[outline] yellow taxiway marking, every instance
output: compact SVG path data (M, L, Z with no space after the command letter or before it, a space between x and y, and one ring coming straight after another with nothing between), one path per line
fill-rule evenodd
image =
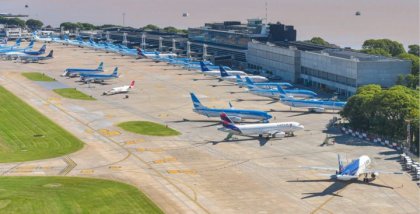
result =
M121 134L120 132L106 129L102 129L98 130L100 134L102 134L104 136L108 137L117 136Z
M188 174L192 175L196 174L196 171L194 170L190 170L186 169L188 170L167 170L167 173L170 174Z
M162 118L166 118L169 117L169 114L158 114L158 117Z
M164 150L160 148L137 148L136 151L141 152L163 152Z
M83 169L85 170L81 170L80 173L83 174L93 174L94 172L94 170L90 169Z
M127 145L131 145L145 142L145 140L143 139L135 139L137 140L133 140L127 141L124 143Z
M95 132L93 130L89 129L85 129L85 132L89 134L93 134Z
M112 165L108 167L109 169L114 170L121 170L122 166L116 165Z
M20 166L22 167L17 167L12 171L15 172L21 172L19 173L26 172L32 172L34 171L36 167L34 166Z
M176 160L176 158L174 157L169 157L162 159L153 161L154 164L161 164L171 162L175 162Z
M60 102L61 100L61 98L54 97L50 97L49 99L48 97L48 102Z

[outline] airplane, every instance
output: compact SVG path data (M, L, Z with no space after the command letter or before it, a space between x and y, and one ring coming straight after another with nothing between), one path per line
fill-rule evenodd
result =
M34 42L32 39L31 41L26 48L16 48L20 46L10 46L9 46L5 48L1 48L0 51L0 53L13 52L19 52L32 49L34 44ZM19 44L20 45L20 41Z
M112 89L103 93L103 95L111 95L123 93L127 93L134 87L135 81L133 81L135 80L131 81L130 85L123 86L119 87L112 88Z
M221 76L221 72L219 71L213 71L208 68L204 63L203 61L200 61L201 72L205 75L214 76L220 77ZM248 75L246 73L242 71L237 71L229 70L225 72L229 75L240 75L244 76Z
M257 87L251 85L247 85L248 89L248 93L249 92L256 95L267 97L274 99L279 99L280 95L289 96L301 97L308 98L306 97L311 97L311 98L317 95L316 93L309 90L297 89L282 89L282 87L277 85L277 89L261 89Z
M250 85L263 89L274 89L278 87L276 86L280 86L283 88L292 88L293 86L292 84L285 82L267 82L255 83L250 79L247 77L245 77L245 81L244 82L242 78L237 78L237 84L241 87L245 86Z
M18 58L16 58L22 62L37 62L46 60L54 58L53 55L53 50L51 50L48 55L44 56L38 56L30 55L22 56L18 56Z
M47 42L52 42L53 39L50 37L40 37L38 36L36 30L32 35L34 40L38 41Z
M235 125L233 121L228 117L226 113L221 113L220 116L222 123L223 127L217 129L220 131L227 132L228 136L224 139L228 140L234 135L251 136L258 135L259 139L265 137L266 139L278 137L283 137L287 134L288 135L294 136L294 132L305 129L303 128L305 127L297 122L268 123L256 124Z
M13 51L2 53L0 53L0 55L6 56L8 58L14 59L18 57L19 56L36 56L44 54L46 49L46 45L44 44L40 49L39 51L23 50L25 51Z
M63 74L60 76L65 76L74 77L83 73L84 74L92 73L96 73L103 72L103 63L102 61L96 69L77 68L67 68Z
M140 55L146 58L151 58L155 59L164 58L175 57L178 55L174 53L161 53L156 51L152 52L146 52L139 48L138 47L138 51L139 55Z
M219 66L220 72L220 77L223 81L224 80L231 82L236 82L237 80L236 81L237 76L238 76L241 78L243 78L244 77L239 75L235 76L233 75L229 75L223 67ZM255 82L266 82L269 80L265 77L261 76L257 76L251 75L253 76L246 76L248 77Z
M339 190L350 184L355 183L364 184L373 186L386 188L393 189L393 187L372 183L377 178L379 174L397 174L401 175L405 173L401 172L388 172L369 169L368 168L371 163L371 159L367 156L363 155L358 158L353 160L350 164L344 166L338 153L338 168L332 167L303 167L312 170L318 170L335 171L335 174L327 175L329 177L328 179L308 180L299 180L287 181L290 182L336 182L322 192L318 193L303 193L309 195L302 198L303 199L321 196L329 195L343 197L335 193ZM360 176L364 177L362 181L358 180ZM370 179L367 177L370 175Z
M194 93L190 93L194 108L193 111L199 114L209 117L219 117L221 113L225 113L229 115L231 119L237 122L243 121L245 119L253 119L265 122L269 122L267 121L273 117L265 111L254 110L250 110L234 109L230 103L230 107L229 109L225 109L209 108L201 104L200 100L197 97Z
M18 38L16 41L15 45L11 46L7 45L8 39L6 36L3 40L1 45L0 46L0 50L5 49L16 47L19 47L21 43L21 38Z
M292 97L288 97L281 94L280 97L280 102L291 107L302 108L306 108L311 112L319 112L317 113L325 112L325 110L342 110L346 104L347 102L336 101L324 100L311 99L305 100L301 100L295 99Z
M85 83L102 83L106 80L117 78L119 77L118 74L118 67L116 67L113 72L112 74L101 74L93 73L95 74L81 73L80 76L80 81L84 82Z

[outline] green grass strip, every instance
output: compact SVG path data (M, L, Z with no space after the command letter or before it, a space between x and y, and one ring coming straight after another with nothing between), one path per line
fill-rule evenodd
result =
M27 73L22 73L22 75L31 80L36 81L53 82L56 80L42 73L36 72L25 72Z
M53 91L58 94L62 96L63 97L72 99L87 100L96 100L96 99L81 92L74 88L64 88L60 89L54 89Z
M130 122L125 122L118 124L118 126L127 131L144 135L157 136L173 136L180 135L180 132L179 132L168 127L163 125L151 122L145 121L128 121Z

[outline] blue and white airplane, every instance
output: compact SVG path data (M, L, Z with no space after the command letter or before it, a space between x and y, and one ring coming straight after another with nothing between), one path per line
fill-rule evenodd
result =
M91 74L81 73L80 76L80 81L84 82L85 83L102 83L106 80L114 79L119 77L118 72L118 67L116 67L113 72L112 74L101 74L95 73L97 74Z
M245 77L245 81L243 81L243 79L239 77L237 77L237 84L241 87L249 85L257 87L263 89L277 89L277 86L280 86L284 88L292 88L293 86L292 84L285 82L267 82L255 83L250 79L247 77Z
M236 82L238 77L239 76L239 78L244 78L245 76L236 75L229 75L225 69L223 67L219 66L220 72L220 77L223 81L224 80L231 82ZM265 77L256 75L249 75L251 76L246 76L249 78L255 82L266 82L269 80Z
M304 167L309 169L318 170L335 171L335 174L330 176L330 179L345 181L356 180L361 176L364 176L363 181L367 183L369 182L368 175L370 174L373 181L380 173L385 174L404 174L401 172L390 172L380 171L368 169L368 167L371 163L371 159L367 156L363 155L358 158L353 160L347 165L343 165L343 162L341 160L340 155L338 155L338 168L328 167Z
M33 48L34 42L32 39L31 41L26 48L17 48L20 46L10 46L5 48L1 48L0 51L0 53L13 52L23 52L21 51L31 50Z
M17 56L19 57L16 59L22 62L28 62L26 63L32 62L36 62L48 60L54 58L53 55L53 50L51 50L48 55L45 56L35 55Z
M214 76L220 77L221 75L220 68L221 67L217 66L218 70L217 71L209 69L207 65L205 65L203 61L200 61L201 72L205 75ZM233 75L231 76L238 75L244 76L248 75L246 73L242 71L226 70L226 73L229 75Z
M234 109L230 103L230 108L226 109L209 108L201 104L200 100L197 97L194 93L190 93L194 108L193 111L199 114L209 117L219 117L221 113L225 113L228 114L231 119L237 122L239 122L245 119L251 119L265 122L269 122L267 121L273 117L265 111L254 110L250 110Z
M81 74L92 74L96 73L103 72L103 63L102 61L96 69L78 68L67 68L63 74L60 76L64 76L75 77Z
M9 49L15 47L19 47L21 43L21 38L18 38L16 41L15 45L10 46L8 45L7 44L8 40L7 37L5 37L0 46L0 50L3 49Z
M16 51L12 51L8 52L0 53L0 55L4 55L11 58L17 58L19 56L26 56L30 55L32 56L36 56L44 54L46 49L46 45L45 44L37 51L30 50Z
M307 109L311 112L325 112L325 110L342 110L346 104L347 102L338 101L322 100L313 99L303 100L295 99L292 97L288 97L281 93L280 98L280 102L291 107L301 108L305 108Z
M292 89L290 90L284 89L280 86L277 86L277 89L262 89L251 85L247 85L248 89L248 92L259 96L268 97L274 99L279 99L280 95L288 96L303 97L307 98L308 97L313 97L317 95L316 93L309 90L296 89Z

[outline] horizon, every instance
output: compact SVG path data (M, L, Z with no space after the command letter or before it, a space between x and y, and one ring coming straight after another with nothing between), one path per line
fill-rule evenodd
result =
M297 40L307 40L313 37L320 37L331 43L344 47L360 48L365 40L386 38L397 41L403 44L406 49L409 44L419 44L419 2L415 0L406 0L399 2L388 0L383 0L380 7L375 3L358 0L349 2L332 0L324 0L323 2L299 0L292 2L284 0L269 0L260 2L256 0L234 0L227 1L217 0L210 2L199 0L185 0L171 1L159 0L151 2L142 0L122 0L118 5L114 5L112 1L106 0L99 3L92 1L73 0L71 4L63 0L52 1L48 0L0 0L5 11L0 11L13 13L26 14L31 18L40 20L46 25L58 26L63 22L85 22L97 25L108 24L122 25L123 13L125 13L125 25L137 28L152 24L162 27L171 26L184 29L202 26L206 23L232 20L244 22L249 18L264 18L266 14L266 1L268 5L268 22L274 23L279 22L288 25L293 25L297 31ZM214 5L224 5L216 11ZM182 17L182 13L189 13L190 17ZM361 12L361 16L354 16L357 11ZM162 11L159 15L155 15L157 10ZM243 7L236 7L239 1ZM29 7L25 8L26 3ZM164 9L161 5L165 5Z

